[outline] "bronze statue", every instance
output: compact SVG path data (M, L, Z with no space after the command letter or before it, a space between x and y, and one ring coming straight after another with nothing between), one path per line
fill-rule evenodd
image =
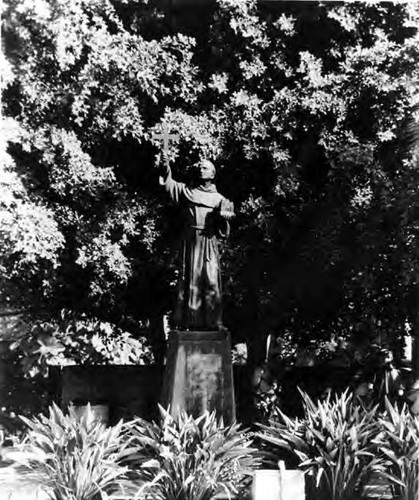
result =
M219 244L221 240L227 238L230 230L229 221L234 215L233 204L217 192L214 182L215 168L209 160L201 160L197 166L198 182L192 187L173 179L165 149L161 169L160 183L168 194L173 202L182 206L184 210L185 224L182 237L181 253L182 265L178 282L178 298L174 318L174 322L177 328L189 330L217 330L222 329L222 301L221 278Z

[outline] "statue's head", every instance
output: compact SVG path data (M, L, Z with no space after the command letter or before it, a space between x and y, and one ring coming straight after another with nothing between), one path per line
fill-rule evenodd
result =
M197 170L198 178L203 181L212 180L215 178L216 170L214 164L210 161L205 159L201 159L196 166Z

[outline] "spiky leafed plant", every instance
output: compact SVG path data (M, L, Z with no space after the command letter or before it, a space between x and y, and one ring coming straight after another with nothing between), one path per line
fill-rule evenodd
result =
M122 422L112 427L106 428L103 423L97 420L89 406L84 414L77 416L71 407L67 416L55 404L49 408L49 415L31 419L21 417L28 427L28 432L22 443L23 453L18 468L27 480L43 486L53 500L97 500L107 498L107 494L117 490L128 469L120 463L126 451L126 444L124 444Z
M169 413L161 408L161 418L159 423L150 423L138 418L129 423L130 447L138 450L130 457L131 466L136 468L143 484L137 497L158 500L210 500L221 490L229 496L236 494L246 486L246 478L250 478L252 471L259 463L257 450L251 447L252 439L237 423L226 427L212 414L207 413L195 419L182 411L177 418L172 418Z
M385 476L394 483L397 496L400 500L417 500L419 497L419 417L411 414L406 404L400 406L394 405L394 407L386 397L385 402L386 411L378 418L378 424L380 431L374 441L377 446L379 451L384 455L389 474Z
M295 456L301 469L305 471L311 492L316 500L354 500L360 495L363 487L373 472L382 470L383 466L380 460L374 457L372 441L377 432L375 421L377 407L367 410L355 402L352 395L347 391L341 395L333 397L329 394L325 400L313 402L308 395L300 391L303 401L304 417L290 419L278 409L276 418L271 420L269 425L261 425L262 431L259 436L265 443L270 443L277 458L281 458L285 450Z

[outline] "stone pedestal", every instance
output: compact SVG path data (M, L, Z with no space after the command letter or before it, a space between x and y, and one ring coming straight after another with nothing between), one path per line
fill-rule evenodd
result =
M235 419L235 407L231 355L231 346L229 333L225 331L170 331L162 400L163 406L170 407L172 415L176 415L181 409L196 417L201 415L206 411L216 411L218 417L222 416L225 424L231 424Z

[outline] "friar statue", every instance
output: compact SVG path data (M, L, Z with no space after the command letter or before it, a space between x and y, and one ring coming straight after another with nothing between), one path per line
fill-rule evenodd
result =
M182 264L178 281L178 298L173 319L177 328L184 330L217 330L222 329L222 301L220 255L219 249L220 241L228 237L230 230L229 220L234 216L233 204L225 198L218 192L214 183L215 173L215 167L211 161L203 159L196 166L197 180L194 185L189 186L173 179L167 156L164 152L160 166L160 183L173 202L183 208L184 224L181 247L181 258Z

